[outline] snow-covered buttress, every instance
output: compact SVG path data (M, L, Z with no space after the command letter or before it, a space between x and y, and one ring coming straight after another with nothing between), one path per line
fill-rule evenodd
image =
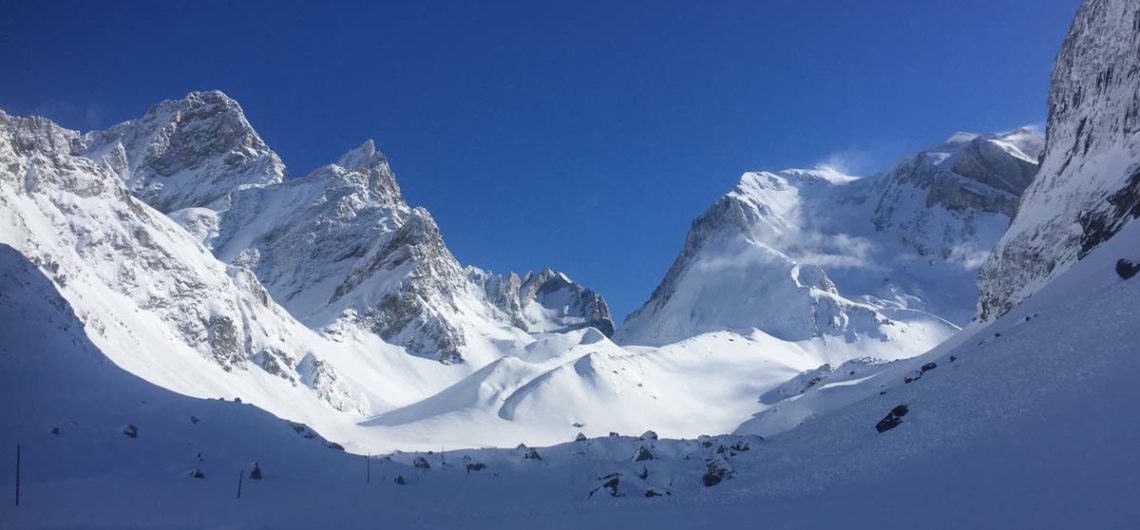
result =
M1049 97L1047 137L1039 174L1023 195L1016 218L981 271L978 318L989 321L1011 309L1140 215L1140 3L1130 0L1090 0L1081 6L1053 67Z

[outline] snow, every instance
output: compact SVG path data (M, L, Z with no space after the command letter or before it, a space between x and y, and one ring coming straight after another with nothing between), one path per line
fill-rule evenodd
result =
M1132 500L1138 487L1140 427L1123 415L1140 396L1133 382L1140 374L1140 362L1131 350L1140 337L1135 303L1140 283L1121 280L1112 270L1118 255L1134 256L1140 239L1140 226L1132 225L1014 311L989 325L976 325L945 346L848 387L885 388L887 394L855 399L784 434L763 439L747 435L714 436L707 442L606 436L537 449L543 460L522 460L523 450L497 449L395 454L373 459L369 472L364 457L334 451L294 433L287 425L247 405L179 397L144 383L102 361L58 296L52 301L52 284L10 250L0 253L1 318L27 333L4 334L2 348L9 353L52 336L56 342L48 355L5 355L2 376L6 391L36 393L50 380L64 399L38 401L37 409L5 415L0 444L24 443L22 505L0 507L0 517L15 527L85 525L194 527L232 525L282 528L343 527L384 524L410 528L577 527L639 524L662 528L738 525L758 520L773 528L886 527L958 528L972 526L1053 528L1126 526L1140 515ZM708 459L717 456L732 467L733 477L707 489L699 483ZM901 402L911 409L899 427L880 435L871 427L885 412ZM244 481L242 499L235 499L237 470L249 468L254 460L265 470L265 481ZM939 366L907 385L896 375L927 361ZM586 497L612 473L620 473L617 498L603 488ZM141 426L138 440L125 438L117 429L127 421ZM727 457L716 450L745 441L750 449ZM416 456L424 456L432 469L415 469L409 464ZM11 488L12 462L4 461L0 472ZM654 459L633 461L642 445ZM651 488L669 494L647 499L642 493ZM191 479L187 472L201 467L207 478ZM466 471L468 462L484 463L483 471ZM67 428L68 417L84 418L78 427ZM804 394L829 392L817 384ZM59 436L48 432L56 424L65 426ZM104 458L86 458L97 446ZM19 280L33 286L12 292Z
M304 178L284 180L284 165L254 132L237 104L220 92L194 93L109 130L81 135L40 118L0 115L0 392L0 447L21 447L21 505L0 504L0 527L371 527L428 528L737 527L810 528L1131 527L1139 520L1140 425L1129 416L1139 398L1140 280L1120 278L1118 259L1140 260L1140 224L1135 223L1136 113L1122 107L1136 87L1128 76L1140 10L1124 0L1091 0L1082 7L1054 71L1047 145L1028 128L1002 134L958 133L872 177L856 178L827 168L750 173L694 223L681 253L649 301L616 332L602 297L557 271L499 275L458 264L427 210L406 204L386 159L371 140ZM0 489L14 489L14 461L0 458ZM976 298L973 279L981 264L981 320L970 320Z

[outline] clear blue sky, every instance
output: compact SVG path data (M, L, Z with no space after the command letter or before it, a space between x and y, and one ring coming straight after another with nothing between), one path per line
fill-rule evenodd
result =
M690 221L735 183L742 171L813 165L831 159L863 174L958 130L1003 130L1044 121L1050 66L1079 2L1075 0L608 2L405 2L288 4L281 2L0 2L0 108L16 114L42 114L74 129L100 128L142 114L150 104L195 90L219 88L240 101L252 123L298 176L372 137L388 156L410 203L428 207L441 225L446 241L462 262L502 272L553 266L605 294L619 318L645 300L680 249Z

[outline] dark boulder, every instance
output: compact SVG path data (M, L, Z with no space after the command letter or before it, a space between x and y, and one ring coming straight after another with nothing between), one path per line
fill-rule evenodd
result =
M328 448L340 451L345 451L345 449L341 444L334 442L329 442L326 444ZM305 437L308 438L308 436Z
M1134 261L1122 258L1117 261L1115 268L1116 273L1123 279L1128 280L1135 276L1140 270L1140 261Z
M578 442L587 441L588 439L583 433L579 432L575 437L575 441Z
M394 480L394 483L398 485L406 485L406 481L404 477L401 475L397 475Z
M258 462L255 462L254 467L250 473L248 477L252 480L262 480L263 476L262 475L262 471L260 467Z
M643 461L652 460L655 458L649 450L649 449L642 445L637 450L634 456L634 461Z
M542 458L535 448L528 448L526 452L523 457L524 459L533 460L542 460Z
M133 424L129 424L122 428L121 432L126 436L132 438L137 438L138 436L139 428Z
M427 460L422 456L417 456L413 461L413 466L418 469L431 469L431 466Z
M206 477L205 476L204 472L199 469L196 469L190 473L190 477L197 479L203 479Z
M877 432L882 433L892 429L902 423L902 418L908 414L909 410L906 405L900 405L895 407L882 419L875 425Z
M473 471L477 472L482 470L486 468L485 464L481 462L474 462L466 464L466 471L469 475Z
M605 489L611 496L616 497L621 496L619 492L620 480L620 473L611 473L598 479L602 483L589 492L588 498L591 498L598 490Z
M733 478L734 470L725 458L719 456L706 461L706 472L702 477L702 484L706 487L714 486L726 479Z
M936 368L937 364L933 362L929 362L921 366L920 371L920 373L925 373Z

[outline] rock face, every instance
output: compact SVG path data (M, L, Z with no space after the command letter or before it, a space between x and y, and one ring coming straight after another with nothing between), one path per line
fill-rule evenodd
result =
M549 270L520 280L514 275L500 278L473 268L464 269L445 246L441 232L428 210L407 205L386 158L370 140L302 178L283 179L285 168L245 118L238 103L219 92L190 93L185 99L160 103L140 118L76 139L80 154L98 161L117 174L136 196L173 218L225 262L251 270L273 298L306 326L334 334L360 328L411 352L447 363L463 362L466 351L481 350L480 342L506 344L526 341L526 331L552 331L592 325L612 335L613 322L602 297Z
M1043 145L1042 137L1029 130L1023 129L1011 133L998 135L978 135L958 132L941 145L930 148L904 159L878 180L882 190L875 193L877 202L872 219L877 230L896 233L920 256L935 255L947 259L958 253L985 254L994 242L978 232L993 229L984 217L998 215L1008 220L1016 213L1019 198L1037 171L1037 160Z
M238 103L218 91L190 93L184 100L170 100L151 107L143 117L120 124L105 131L92 132L79 138L80 154L105 163L121 177L133 194L164 213L190 207L216 206L223 204L231 191L246 187L280 183L284 174L284 165L252 128Z
M1140 215L1140 4L1129 0L1090 0L1082 5L1054 64L1050 89L1047 139L1038 176L1025 192L1016 217L983 269L979 279L981 293L977 313L980 320L993 320L1025 299Z
M625 344L661 345L710 331L757 329L783 340L800 341L833 336L850 343L865 338L889 341L894 332L908 326L898 309L914 309L962 325L973 315L976 271L1009 222L1021 192L1031 182L1042 140L1029 130L997 135L956 134L944 143L903 159L888 171L862 180L825 169L746 173L735 188L694 221L681 252L647 303L627 318L615 338Z
M548 268L536 274L528 273L521 278L516 274L494 275L472 267L469 271L471 279L484 287L489 301L509 316L513 324L525 330L536 332L549 332L566 331L588 327L594 327L608 337L613 335L615 326L607 304L599 294L574 282L566 275Z

